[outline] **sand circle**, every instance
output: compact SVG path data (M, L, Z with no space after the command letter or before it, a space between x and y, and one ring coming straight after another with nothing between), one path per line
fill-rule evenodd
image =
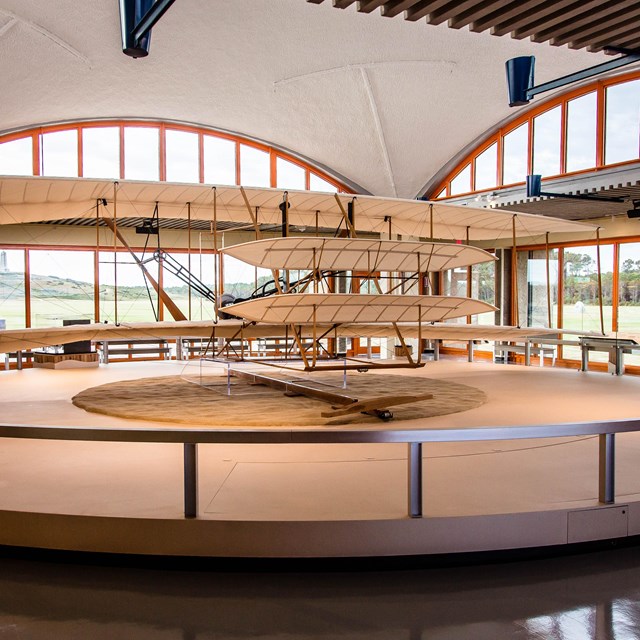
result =
M338 418L323 418L320 414L331 406L327 402L302 396L285 397L282 391L263 386L256 386L243 379L232 379L231 395L227 395L226 376L165 376L116 382L89 388L76 395L72 400L75 405L85 410L121 418L157 421L172 423L230 427L281 426L306 426L375 423L382 424L377 417L360 413ZM394 417L392 424L400 421L444 415L469 410L486 402L486 395L479 389L453 382L422 377L403 375L361 373L348 375L346 390L342 388L342 374L323 373L313 375L314 384L326 385L327 389L356 397L361 400L384 395L398 395L432 393L432 399L390 408Z

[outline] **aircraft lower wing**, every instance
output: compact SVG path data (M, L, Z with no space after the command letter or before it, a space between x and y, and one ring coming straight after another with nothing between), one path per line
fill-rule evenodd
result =
M249 323L238 320L221 320L215 324L211 321L173 321L137 323L73 325L65 327L35 328L12 330L0 330L0 353L8 353L26 349L34 349L80 341L134 340L139 339L174 339L178 337L209 338L240 338L281 338L288 334L287 324ZM586 332L541 328L523 328L503 326L449 323L424 324L420 327L415 323L396 323L403 336L409 338L417 338L420 334L423 339L464 340L478 339L507 341L542 336L554 337L560 334L599 335ZM351 323L336 325L322 323L316 326L316 335L348 337L377 338L396 337L396 332L392 323ZM300 325L302 336L311 337L313 333L313 325Z

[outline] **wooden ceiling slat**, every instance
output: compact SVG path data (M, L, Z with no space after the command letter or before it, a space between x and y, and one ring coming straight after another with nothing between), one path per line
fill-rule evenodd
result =
M519 40L530 36L534 42L549 42L555 46L568 44L570 48L598 51L608 45L636 49L640 43L640 14L637 0L415 0L358 0L357 7L361 13L370 13L381 6L383 16L394 17L403 13L406 20L414 22L426 17L428 23L436 25L447 21L449 27L458 29L467 25L472 32L481 32L490 29L492 34L498 36L510 35ZM334 7L343 9L352 5L357 0L333 0ZM314 4L320 4L324 0L306 0Z
M376 9L382 6L387 0L360 0L357 7L359 12L364 13L370 13Z
M440 9L434 11L429 14L428 19L429 24L437 25L451 19L452 14L457 15L473 6L478 4L477 0L466 0L462 1L454 0L449 2Z
M616 45L625 48L632 49L640 49L640 28L634 29L634 33L626 39L622 38L620 40L616 39ZM596 48L588 45L587 49L590 51L600 51L603 47ZM576 47L571 47L571 43L569 48L578 48Z
M333 5L334 7L344 9L350 6L355 3L356 0L333 0Z
M612 13L611 7L598 12L601 16L595 22L590 15L580 20L576 20L573 24L555 32L552 30L546 30L535 35L533 40L537 42L543 42L549 38L554 45L559 46L574 41L588 39L592 34L597 33L603 28L611 28L625 21L629 11L625 8Z
M418 3L419 0L397 0L393 1L389 1L384 4L382 11L382 15L388 17L394 17L398 15Z
M449 0L422 0L406 11L406 19L410 21L416 21L428 15L432 12L447 4Z
M449 27L457 29L475 22L485 16L490 15L497 10L503 10L511 7L515 4L520 5L521 3L510 2L507 0L486 0L482 2L476 2L468 9L458 14L449 20Z
M533 24L539 25L546 24L548 20L552 20L562 15L569 8L581 3L573 0L546 0L545 2L539 3L534 10L522 12L514 18L504 22L500 21L491 30L491 34L501 36L516 32L516 30L523 30Z
M634 38L638 32L638 24L625 23L614 29L605 29L584 40L577 38L572 42L573 48L581 48L589 45L589 46L602 48L615 43L617 46L625 46L625 44L630 38Z
M552 29L556 28L561 29L578 17L597 11L602 5L602 0L591 0L586 2L582 1L575 2L548 16L546 20L541 21L537 20L524 27L517 29L512 33L512 38L521 39L535 35L540 30L545 28ZM594 15L594 19L598 19Z
M527 0L523 2L515 0L502 7L498 8L485 15L481 15L472 22L469 29L474 32L481 32L493 27L498 24L505 23L525 12L531 11L538 8L539 0Z

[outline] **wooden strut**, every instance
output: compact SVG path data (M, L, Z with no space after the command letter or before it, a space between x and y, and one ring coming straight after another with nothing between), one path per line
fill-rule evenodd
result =
M597 273L598 287L599 305L600 319L601 333L604 334L604 322L603 303L602 282L601 259L601 252L600 250L601 246L600 239L600 226L596 230L597 243L596 247L597 251Z
M191 202L187 202L187 214L188 236L187 261L188 277L188 319L192 320L192 290L191 279L192 275L191 272L192 268L191 259L191 252L192 248L191 243L192 238L191 235L192 228L191 221Z
M216 187L213 187L213 227L212 231L213 235L214 263L214 310L216 322L217 322L219 318L218 314L219 308L219 298L222 293L222 287L219 286L218 277L220 255L218 251L217 224L217 191Z
M117 228L117 195L118 183L117 180L114 184L114 190L113 194L114 200L113 225L112 229L113 233L114 268L114 321L117 326L118 324L118 295L117 272L117 235L118 237Z
M240 186L240 191L255 231L255 239L258 240L262 239L262 233L258 222L257 211L254 213L247 196L244 187ZM282 291L279 280L279 270L271 269L277 293L281 295Z
M348 214L339 198L338 194L334 194L334 197L339 207L345 221L350 237L357 238L356 231L349 218Z
M406 343L398 326L396 322L392 322L392 325L397 336L401 344L404 353L410 365L416 365L407 347ZM381 294L383 293L379 282L379 280L376 276L373 281L379 293Z
M237 339L240 335L241 343L241 352L240 359L244 359L243 357L244 353L243 344L244 342L243 337L244 329L249 326L257 324L253 321L247 325L243 322L239 329L230 337L224 339L224 345L216 352L213 353L215 358L225 350L228 356L230 348L237 354L238 353L231 343L232 340ZM215 324L213 330L215 333ZM213 338L213 332L212 335Z
M104 217L102 219L109 228L113 231L114 235L129 252L136 262L149 282L171 314L174 320L179 321L187 320L186 317L165 291L151 275L143 263L135 254L126 241L119 229L117 228L115 220Z
M550 266L549 243L549 232L547 232L545 239L546 270L547 299L548 328L552 328L552 307L551 294L550 271Z
M290 324L291 328L293 332L294 339L297 345L302 359L304 364L305 368L309 368L309 364L302 341L301 335L299 333L294 324Z
M517 256L516 233L516 220L517 216L513 214L512 219L512 290L513 302L512 307L515 318L512 318L512 325L519 327L520 325L519 303L518 280L518 263Z
M101 199L96 199L96 247L94 267L94 322L100 322L100 306L99 283L99 277L100 263L99 259L100 253L100 210L99 210ZM114 256L114 263L115 261L115 254Z

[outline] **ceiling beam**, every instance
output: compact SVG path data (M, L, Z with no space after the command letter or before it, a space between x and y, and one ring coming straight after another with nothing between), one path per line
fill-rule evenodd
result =
M333 0L333 6L337 8L344 9L345 9L350 6L356 2L356 0Z
M571 4L557 11L550 15L544 20L535 20L519 28L512 32L512 38L521 39L532 36L542 28L560 28L571 20L598 9L602 4L602 0L582 0Z
M394 17L418 3L419 0L393 0L385 3L382 10L382 15L386 17Z
M450 0L422 0L419 2L415 3L413 7L409 8L406 13L406 19L409 21L416 21L424 17L447 4Z
M594 22L595 13L590 14L580 19L574 21L562 28L556 31L548 30L535 34L533 38L534 42L542 42L546 40L552 40L552 44L561 45L571 42L573 40L579 40L598 32L604 27L609 28L625 22L625 18L628 14L628 10L625 8L618 11L613 11L607 6L597 12L598 20Z
M472 6L477 4L477 0L470 0L458 1L454 0L449 2L440 9L430 12L427 20L429 24L436 25L440 24L450 19L452 12L456 15L460 12L468 9Z
M456 14L456 16L450 19L448 25L451 28L457 29L469 25L484 16L489 15L497 10L501 11L508 7L511 7L514 3L507 0L486 0L483 2L474 2L473 5L466 10Z
M567 44L572 48L597 51L608 45L635 49L640 43L640 14L637 10L639 0L357 0L357 11L368 14L380 8L384 17L395 17L403 13L405 20L415 22L425 17L428 24L438 25L446 22L450 28L459 29L466 26L473 32L490 31L493 36L510 36L517 39L531 37L534 42L550 42L554 47ZM356 0L333 0L333 7L344 9L354 4ZM306 0L310 3L319 4L324 0Z
M387 0L359 0L358 3L358 11L362 13L370 13L376 9L384 5Z
M570 3L565 1L560 3L556 0L547 0L541 4L539 3L535 10L526 12L522 12L512 19L504 22L500 21L491 30L491 34L501 36L514 33L518 29L523 30L532 24L546 24L548 20L553 19L553 16L562 15L568 10L570 4L574 9L582 3L579 1ZM560 11L557 10L561 7Z
M485 15L476 18L470 25L470 30L474 32L481 32L494 27L498 24L505 23L524 12L537 10L540 4L539 0L528 0L521 2L514 0L503 8L498 8ZM549 4L553 4L551 1Z

